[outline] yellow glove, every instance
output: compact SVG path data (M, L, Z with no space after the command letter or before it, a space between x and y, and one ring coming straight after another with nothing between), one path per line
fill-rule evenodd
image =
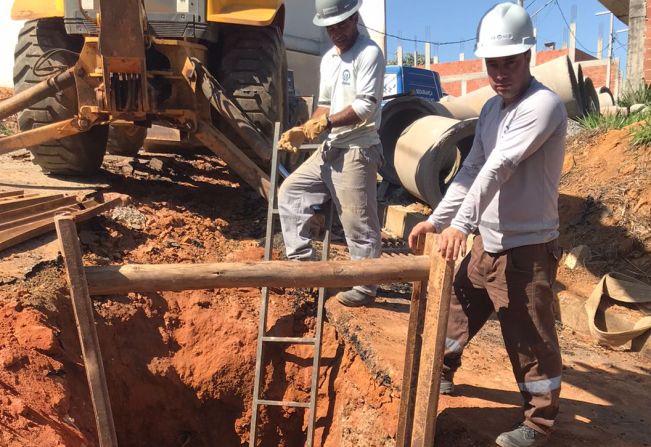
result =
M329 124L327 115L323 114L317 118L309 120L303 126L304 133L306 137L309 141L314 141L322 134L329 129Z
M298 152L300 146L305 142L307 138L305 133L302 127L295 127L283 133L278 143L278 149L289 152L294 153Z

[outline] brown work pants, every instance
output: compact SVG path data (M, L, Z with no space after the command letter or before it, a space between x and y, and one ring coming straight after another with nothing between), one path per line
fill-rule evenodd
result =
M544 433L548 433L558 412L562 367L560 349L555 328L552 285L554 281L559 257L557 241L514 248L495 254L485 252L481 238L477 236L474 241L471 254L462 261L455 275L449 321L447 330L444 366L444 375L450 379L461 363L461 356L464 348L496 310L500 323L504 342L511 362L515 377L524 400L524 423L532 428Z

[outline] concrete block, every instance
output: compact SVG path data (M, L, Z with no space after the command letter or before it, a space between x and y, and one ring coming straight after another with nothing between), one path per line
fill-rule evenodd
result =
M573 270L580 266L584 265L585 261L590 258L591 254L590 248L585 245L579 245L571 250L569 254L566 257L564 263L567 268Z
M642 111L646 108L646 105L644 104L633 104L635 105L631 105L629 109L630 111L630 113L636 113Z
M384 219L382 220L384 232L385 231L395 236L406 240L415 225L427 219L427 215L409 210L407 207L399 205L388 205L384 213L380 213L380 216L384 215Z

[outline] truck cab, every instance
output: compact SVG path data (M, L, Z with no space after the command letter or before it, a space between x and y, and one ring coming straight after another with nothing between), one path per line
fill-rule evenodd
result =
M407 95L417 96L433 102L438 102L443 96L439 74L433 71L422 68L410 67L395 65L388 65L385 70L384 83L384 102L388 101L396 97Z

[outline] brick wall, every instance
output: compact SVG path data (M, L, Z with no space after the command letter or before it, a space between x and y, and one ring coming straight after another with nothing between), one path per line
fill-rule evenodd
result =
M455 96L461 96L461 81L456 81L452 82L442 82L442 87L444 92L450 95Z
M431 70L438 72L440 76L458 75L461 74L481 72L482 70L482 63L481 59L471 59L473 60L457 61L435 64L431 64Z
M604 65L591 67L583 66L582 65L584 77L588 77L592 79L594 86L598 91L601 86L606 86L607 66L605 63ZM611 91L614 92L617 84L617 76L619 69L617 61L615 59L611 68Z

